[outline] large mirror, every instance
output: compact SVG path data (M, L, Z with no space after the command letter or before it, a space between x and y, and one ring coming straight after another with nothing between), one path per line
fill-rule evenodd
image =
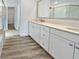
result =
M43 17L48 18L60 18L73 19L79 19L79 0L40 0L38 3L38 17L42 17L43 19Z

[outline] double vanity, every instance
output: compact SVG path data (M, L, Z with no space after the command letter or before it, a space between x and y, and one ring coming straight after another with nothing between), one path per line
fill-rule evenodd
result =
M47 51L50 55L56 59L79 59L79 28L75 27L66 26L62 25L55 24L47 22L43 22L34 20L30 20L29 23L29 34L33 39L34 40L42 47L46 50L44 51Z

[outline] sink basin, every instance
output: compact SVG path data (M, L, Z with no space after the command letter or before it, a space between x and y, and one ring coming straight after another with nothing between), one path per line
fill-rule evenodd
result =
M40 22L44 22L46 21L41 19Z
M79 28L67 28L67 29L75 31L78 31L79 33Z

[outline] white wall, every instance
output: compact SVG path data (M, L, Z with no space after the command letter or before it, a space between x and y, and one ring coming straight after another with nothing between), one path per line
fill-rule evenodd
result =
M27 36L28 34L28 21L31 17L34 18L35 18L35 0L21 0L21 15L20 28L20 35L23 36Z
M15 16L14 25L17 31L18 29L19 31L19 27L20 17L20 5L17 5L16 9L15 10Z
M43 0L39 2L38 9L38 16L41 17L49 17L49 12L50 0Z

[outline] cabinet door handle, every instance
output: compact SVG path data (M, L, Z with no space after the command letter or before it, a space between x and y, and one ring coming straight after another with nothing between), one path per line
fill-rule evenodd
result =
M73 45L74 44L70 44L68 45L72 47Z
M79 47L75 46L77 47L75 48L79 50Z

